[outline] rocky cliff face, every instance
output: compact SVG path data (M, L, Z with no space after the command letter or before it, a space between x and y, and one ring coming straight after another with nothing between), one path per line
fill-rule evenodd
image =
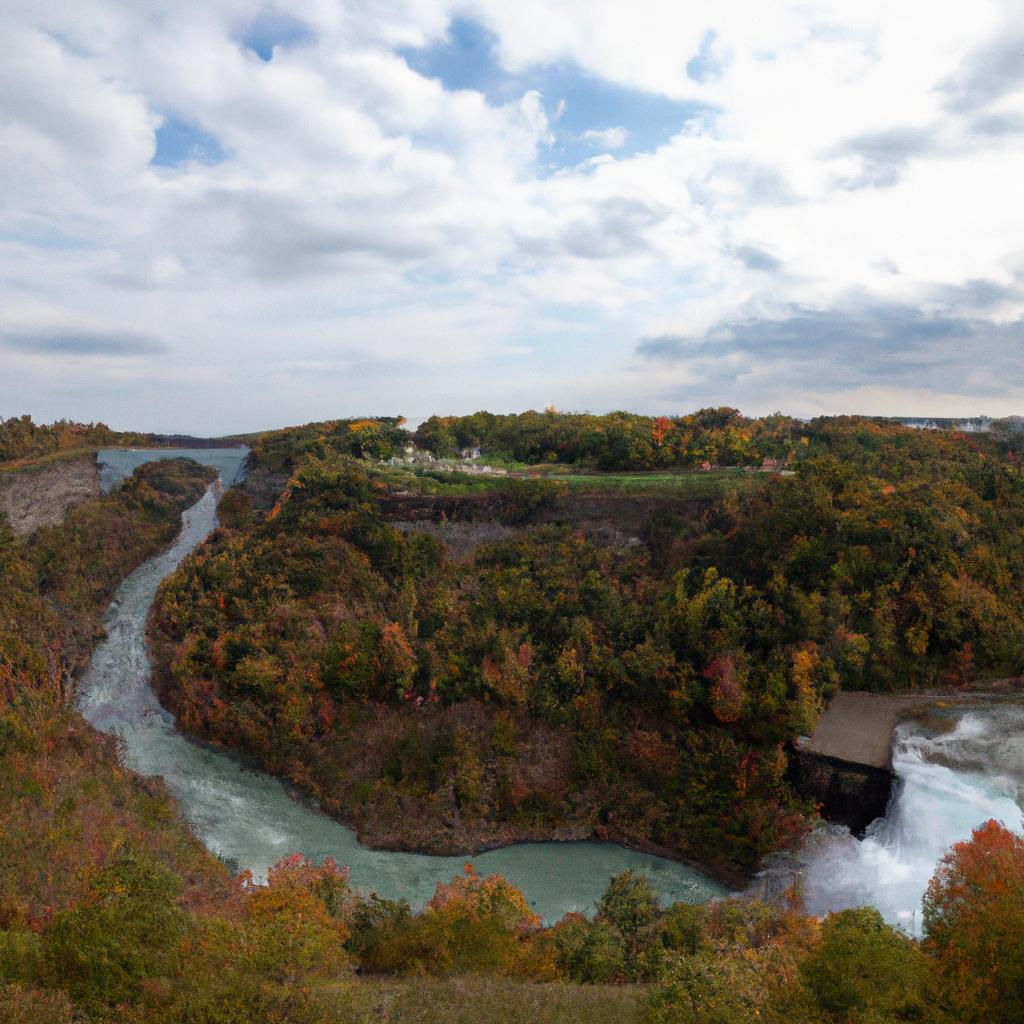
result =
M870 823L885 814L896 780L894 773L889 768L847 762L805 750L796 750L794 764L796 789L803 795L818 803L823 819L847 826L856 837L862 837Z
M43 468L30 468L0 473L0 511L4 512L16 534L27 534L44 525L55 525L61 523L68 508L83 501L100 495L100 477L94 456L84 456L70 461L54 463Z

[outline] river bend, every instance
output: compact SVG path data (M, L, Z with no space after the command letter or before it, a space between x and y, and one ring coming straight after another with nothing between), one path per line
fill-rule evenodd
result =
M451 879L470 860L479 873L500 873L521 888L534 910L550 924L569 911L591 911L612 875L631 866L645 871L662 901L700 902L725 893L718 884L681 864L611 844L589 842L520 844L470 857L443 857L373 850L360 846L353 831L299 799L278 780L247 765L227 751L188 738L176 730L173 716L161 707L152 688L145 633L148 613L160 584L214 529L220 485L218 481L183 515L180 535L169 549L141 565L121 584L105 616L106 637L97 647L79 686L79 704L83 715L99 730L120 736L125 763L142 775L162 777L192 829L210 850L263 880L270 865L294 851L318 861L328 856L350 867L354 886L390 898L405 898L418 907L430 898L438 881ZM189 455L206 462L200 450Z

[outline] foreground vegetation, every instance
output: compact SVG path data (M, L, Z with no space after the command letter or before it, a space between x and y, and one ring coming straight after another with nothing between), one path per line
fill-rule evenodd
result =
M186 892L181 874L160 864L158 849L115 843L105 858L82 873L81 892L33 928L14 921L0 929L0 1018L22 1022L131 1021L219 1024L325 1024L329 1022L437 1022L636 1021L645 1024L896 1024L901 1021L1012 1024L1024 1010L1020 951L1023 940L1024 842L991 821L947 855L929 889L925 920L929 935L920 944L888 927L874 909L847 910L818 921L790 909L731 899L699 908L682 904L660 909L642 876L626 872L612 879L591 920L571 914L553 928L541 929L520 893L498 876L465 875L440 886L422 912L352 891L345 870L289 856L271 871L268 886L253 886L245 876L228 886L219 878Z

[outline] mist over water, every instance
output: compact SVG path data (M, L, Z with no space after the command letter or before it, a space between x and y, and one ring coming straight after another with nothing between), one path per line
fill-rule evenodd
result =
M551 924L567 912L592 910L612 875L632 866L645 871L663 902L700 902L725 893L723 887L679 863L629 850L613 844L584 842L522 844L476 856L443 857L370 850L360 846L353 831L314 809L271 776L250 767L226 751L188 739L175 729L173 716L160 706L150 685L151 672L145 641L146 619L160 583L211 532L216 523L217 482L183 517L182 531L171 549L141 565L119 588L105 618L107 638L97 646L79 689L79 709L99 730L122 737L125 763L143 775L161 776L194 831L209 849L263 880L270 865L294 851L318 861L328 856L351 868L354 886L391 898L405 898L418 907L431 897L438 881L451 879L470 860L479 873L500 873L522 889L535 911ZM207 453L199 451L192 457L205 462Z
M992 817L1020 832L1024 799L1024 708L1016 705L995 704L962 712L944 712L948 720L925 724L912 722L897 727L892 762L899 781L885 817L873 822L862 841L855 838L842 826L820 828L786 867L772 868L779 876L800 870L807 911L816 914L869 904L877 907L888 922L916 935L921 933L921 898L940 858L955 843L969 838L973 829Z

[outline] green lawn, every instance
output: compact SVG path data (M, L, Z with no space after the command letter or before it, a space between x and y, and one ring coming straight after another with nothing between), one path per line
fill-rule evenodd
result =
M399 489L428 494L466 495L502 490L512 478L543 479L565 483L570 490L582 493L615 493L666 494L690 497L713 497L764 486L770 477L766 474L731 468L710 471L664 472L574 472L565 467L522 467L508 476L462 473L436 468L411 470L403 467L375 467L373 473L383 479L391 489Z
M565 482L571 490L586 492L610 492L671 494L689 496L720 496L734 491L747 490L763 486L769 478L767 474L735 470L716 470L709 472L656 473L548 474L546 478Z

